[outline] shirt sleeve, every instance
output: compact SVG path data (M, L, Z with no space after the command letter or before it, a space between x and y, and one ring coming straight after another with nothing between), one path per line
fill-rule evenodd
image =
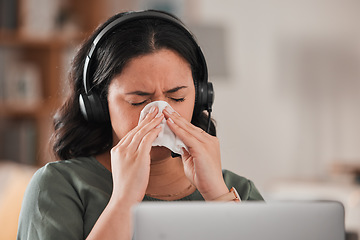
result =
M83 221L82 217L83 207L76 191L72 184L54 167L48 164L36 172L29 184L25 193L20 214L17 240L43 240L47 239L56 240L64 239L71 240L78 240L83 239Z
M223 170L223 174L224 180L228 188L234 187L237 191L239 194L242 201L249 201L253 200L264 201L263 197L262 196L252 181L246 178L240 176L232 172L227 170Z

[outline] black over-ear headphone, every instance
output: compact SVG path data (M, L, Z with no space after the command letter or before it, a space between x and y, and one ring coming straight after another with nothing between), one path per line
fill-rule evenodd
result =
M83 72L83 84L85 93L80 94L79 99L80 109L85 119L94 122L104 122L109 121L110 117L109 118L108 105L106 99L102 99L97 92L92 89L92 84L90 70L92 56L103 39L115 28L132 21L143 19L159 19L168 22L181 29L189 37L196 47L199 56L199 60L202 68L200 78L195 80L196 97L194 110L194 114L200 114L203 110L207 110L209 114L208 133L209 131L210 115L214 98L213 86L211 82L208 82L208 75L206 62L203 54L193 35L182 22L171 15L160 11L148 10L150 11L132 12L124 15L116 19L99 32L99 33L95 38L89 51L86 57Z

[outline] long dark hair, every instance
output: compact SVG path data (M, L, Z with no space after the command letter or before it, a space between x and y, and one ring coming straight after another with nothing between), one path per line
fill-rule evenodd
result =
M198 61L196 48L193 43L185 33L168 22L156 19L143 19L136 21L132 21L117 28L107 36L93 55L92 59L92 64L96 66L91 74L93 80L92 85L95 91L99 93L101 98L107 99L108 87L112 79L121 72L124 67L132 58L151 53L164 48L175 50L190 64L193 76L194 83L196 88L198 79L200 67ZM103 123L89 122L82 116L79 106L79 95L84 92L83 85L83 71L85 59L88 52L94 39L101 30L116 19L128 13L127 12L118 14L112 17L103 24L82 44L73 61L69 79L70 88L70 92L65 102L59 109L54 116L54 132L52 136L53 147L53 151L56 157L60 159L67 159L95 155L103 153L110 150L113 145L111 122ZM193 116L192 123L206 131L208 118L206 113L204 112ZM216 129L213 120L211 120L210 134L216 136Z

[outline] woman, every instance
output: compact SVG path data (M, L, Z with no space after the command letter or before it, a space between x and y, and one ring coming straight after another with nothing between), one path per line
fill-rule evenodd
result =
M34 175L25 195L19 223L18 239L131 239L131 207L142 201L207 200L238 200L233 192L235 188L243 200L263 200L252 182L229 171L221 170L220 149L214 124L203 110L211 110L212 98L211 84L207 83L207 75L206 64L200 49L191 35L177 18L168 14L155 11L120 13L107 21L83 44L74 61L71 77L71 94L54 118L55 131L53 137L53 150L60 161L47 164ZM183 141L187 148L181 156L172 157L170 150L164 147L151 147L161 130L160 124L164 119L174 134ZM162 111L155 107L138 123L141 110L150 102L165 101L171 106Z

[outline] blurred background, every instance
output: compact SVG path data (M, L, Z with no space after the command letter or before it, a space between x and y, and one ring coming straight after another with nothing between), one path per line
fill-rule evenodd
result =
M78 46L98 25L117 12L152 8L169 11L180 17L195 34L203 50L208 63L210 81L214 83L215 95L213 115L216 120L221 147L223 167L253 180L267 201L280 200L337 200L344 204L346 211L346 227L349 232L360 233L360 0L254 0L250 1L240 0L73 0L0 0L0 227L0 239L13 239L23 192L34 171L48 162L54 160L48 148L52 115L66 95L68 69Z

